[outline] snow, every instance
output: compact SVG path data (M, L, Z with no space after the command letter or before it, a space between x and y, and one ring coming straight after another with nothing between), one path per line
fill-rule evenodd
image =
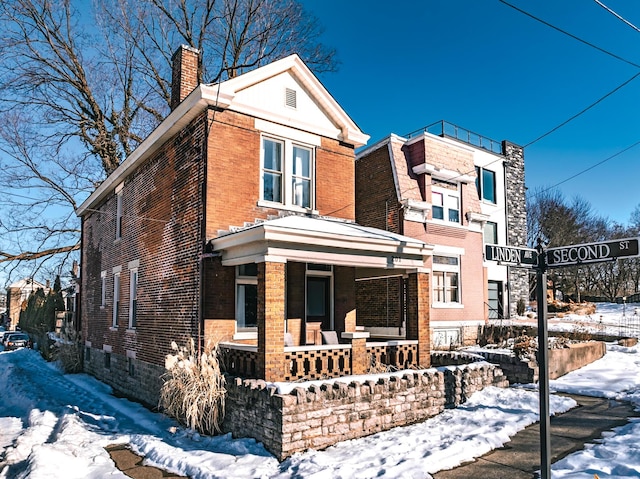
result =
M467 403L424 422L341 443L322 451L310 451L295 455L280 464L260 443L250 439L233 439L229 436L205 437L182 427L170 419L127 400L114 397L109 387L85 374L65 375L33 350L0 351L0 478L68 479L92 477L127 478L115 466L104 448L109 445L126 444L145 457L146 463L195 479L228 478L426 478L439 470L452 468L502 446L516 433L538 419L538 391L531 385L501 389L492 387L475 393ZM598 441L552 465L553 478L611 478L640 477L640 420L634 420L606 435ZM550 383L551 392L567 392L630 401L640 408L640 353L638 347L627 348L609 344L604 358ZM615 330L622 318L622 305L602 304L593 318L565 316L558 324L558 329L574 327L602 329L602 323ZM576 406L572 399L552 393L550 400L551 414L558 414ZM551 330L557 326L550 321Z

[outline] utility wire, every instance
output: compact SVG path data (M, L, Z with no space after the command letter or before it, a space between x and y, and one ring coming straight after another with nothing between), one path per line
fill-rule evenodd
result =
M631 145L600 161L561 181L538 192L533 196L537 196L556 187L573 179L613 159L631 149L639 145L640 145L640 140Z
M549 135L570 122L583 114L631 82L639 76L640 76L640 71L630 78L603 96L582 110L571 117L550 130L535 139L524 145L525 148L535 143Z
M549 27L574 39L603 53L635 67L640 69L640 64L633 62L602 48L558 27L515 6L504 0L497 0L500 2L525 15Z
M617 13L607 6L600 1L598 0L594 0L597 4L606 10L620 20L635 30L639 32L640 32L640 29Z

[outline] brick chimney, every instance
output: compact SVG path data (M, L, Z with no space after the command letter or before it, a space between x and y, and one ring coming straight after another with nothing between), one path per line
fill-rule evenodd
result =
M199 85L199 74L201 67L200 58L200 51L187 45L181 45L172 57L171 108L172 111Z

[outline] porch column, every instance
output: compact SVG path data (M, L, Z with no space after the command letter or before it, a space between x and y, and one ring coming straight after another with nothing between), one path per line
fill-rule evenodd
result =
M408 275L407 286L407 339L418 340L418 364L422 367L430 367L430 297L429 274L424 272L416 272Z
M258 263L258 278L257 282L258 296L257 314L258 336L258 376L266 381L284 381L284 341L285 319L285 274L286 264L275 262Z
M341 335L342 338L351 341L352 346L351 353L351 374L356 375L366 374L369 372L370 360L367 351L366 342L369 337L369 332L343 332Z

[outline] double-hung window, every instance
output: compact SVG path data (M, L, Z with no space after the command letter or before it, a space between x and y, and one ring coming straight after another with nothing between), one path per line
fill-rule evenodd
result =
M101 274L101 285L100 289L101 293L100 303L100 307L103 308L106 306L107 291L106 290L106 283L107 271L102 271Z
M496 175L494 171L488 170L480 167L476 167L476 185L479 198L492 204L496 204Z
M459 185L439 180L432 179L432 218L454 223L460 223L460 196Z
M433 279L433 293L434 303L447 304L460 304L459 263L459 257L455 256L443 256L433 255L433 269L432 273Z
M255 329L257 326L257 263L251 263L238 266L236 270L236 318L238 331Z
M135 329L137 324L137 310L138 300L137 296L138 290L138 268L130 269L130 287L129 310L129 329Z
M118 318L120 306L120 285L121 271L120 269L116 270L114 268L113 281L113 300L112 323L112 327L117 329L118 325Z
M123 210L123 185L121 184L115 189L116 197L116 222L115 239L117 240L122 237Z
M262 140L262 164L261 181L262 187L261 200L288 206L310 209L314 208L314 151L311 147L286 139L265 136Z

